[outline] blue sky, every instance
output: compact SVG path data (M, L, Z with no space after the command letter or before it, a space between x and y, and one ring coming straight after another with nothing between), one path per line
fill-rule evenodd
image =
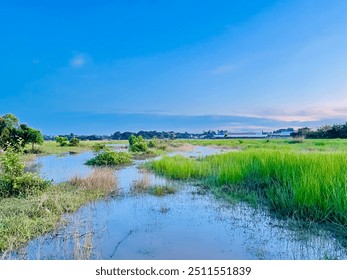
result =
M271 130L283 127L316 127L324 124L343 123L347 121L347 0L261 0L255 1L233 0L171 0L111 0L85 1L0 0L0 115L10 112L18 116L21 121L41 130L46 134L59 134L72 132L76 134L108 134L118 131L157 130L194 131L225 129L232 131Z

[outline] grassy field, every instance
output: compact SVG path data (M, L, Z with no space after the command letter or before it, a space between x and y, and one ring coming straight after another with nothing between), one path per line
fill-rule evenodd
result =
M261 149L295 151L304 151L308 152L315 151L320 152L324 151L329 152L335 152L339 151L343 152L347 151L347 139L279 139L211 139L198 139L196 140L176 140L173 142L180 143L188 143L194 145L212 146L216 146L224 148L228 148L244 150L249 149Z
M82 153L80 152L91 150L92 146L96 143L113 144L122 144L126 145L128 144L128 140L115 140L113 141L81 141L79 146L65 146L61 147L54 141L44 141L43 145L38 146L40 150L41 150L43 154L62 154L71 152L76 153Z
M24 197L18 197L0 198L0 260L2 254L5 259L8 252L21 246L31 239L50 231L54 230L58 226L63 214L75 211L88 202L102 198L112 193L117 192L117 183L113 170L105 169L98 169L85 178L73 177L70 182L58 185L53 185L41 194Z
M223 154L211 156L200 159L192 159L179 156L171 157L165 157L161 160L150 163L150 167L156 172L174 179L197 180L210 188L215 193L229 199L241 199L255 204L264 203L277 212L286 216L297 217L301 219L320 222L326 222L331 225L341 225L346 231L347 223L347 140L305 140L301 142L292 144L287 140L280 140L229 140L193 140L188 143L203 145L213 145L236 148L238 150Z

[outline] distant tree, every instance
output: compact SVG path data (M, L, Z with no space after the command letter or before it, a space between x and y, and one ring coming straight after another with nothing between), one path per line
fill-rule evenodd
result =
M56 138L56 142L61 146L68 146L68 141L67 137L57 136Z
M310 132L311 131L310 128L306 127L298 129L298 131L296 132L292 132L290 135L295 138L301 138L301 137L305 138Z
M75 137L74 137L70 139L69 142L69 146L79 146L80 142L80 139L79 139Z

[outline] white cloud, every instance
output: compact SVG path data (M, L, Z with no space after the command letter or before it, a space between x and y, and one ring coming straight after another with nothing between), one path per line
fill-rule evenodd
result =
M70 66L74 68L79 68L83 67L86 63L86 56L84 54L81 54L77 55L70 60Z

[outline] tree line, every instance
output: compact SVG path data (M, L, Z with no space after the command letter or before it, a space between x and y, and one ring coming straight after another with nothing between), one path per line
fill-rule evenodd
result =
M317 129L318 130L313 130L307 127L301 128L296 132L291 133L291 137L297 138L302 137L310 139L326 139L343 138L347 138L347 122L344 124L324 125Z

